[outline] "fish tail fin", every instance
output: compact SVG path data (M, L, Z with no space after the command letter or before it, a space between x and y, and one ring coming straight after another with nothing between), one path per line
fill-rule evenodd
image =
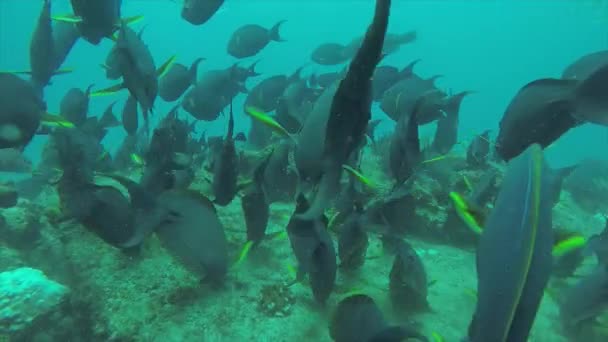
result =
M255 77L260 75L262 75L255 70L256 65L261 61L259 60L257 60L248 67L247 72L247 76L250 77Z
M431 87L435 87L435 82L439 79L444 77L444 75L438 74L439 75L434 75L424 81L428 82L428 85Z
M286 22L286 20L281 20L272 27L269 31L269 36L271 40L279 42L284 42L285 40L280 36L280 32L279 31L282 24Z
M457 115L458 115L462 101L464 97L472 93L474 93L470 91L464 91L450 97L447 100L445 104L443 109L447 114L448 116Z
M190 76L191 84L193 84L194 85L197 81L198 67L200 63L201 62L205 60L206 59L202 57L195 59L188 71Z

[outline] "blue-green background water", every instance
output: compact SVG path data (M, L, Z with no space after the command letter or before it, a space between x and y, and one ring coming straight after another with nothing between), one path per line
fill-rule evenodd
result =
M385 59L384 63L402 67L416 58L423 59L415 70L423 76L442 74L439 85L456 91L469 90L478 91L463 102L461 113L460 138L464 139L485 129L495 129L509 101L519 88L533 79L559 76L566 66L582 55L608 47L608 11L601 1L470 1L425 1L395 0L390 23L390 32L402 32L413 29L418 32L418 40ZM124 0L122 16L145 15L144 21L136 25L145 28L144 39L148 44L158 66L175 53L179 62L188 65L197 57L207 58L199 70L227 67L236 61L226 54L226 45L231 33L242 24L257 23L269 27L281 19L288 20L281 31L286 43L272 43L259 55L244 61L244 66L260 59L257 70L265 76L292 72L299 66L310 63L309 54L319 43L334 42L345 43L364 32L373 8L373 2L364 0L226 0L223 10L202 26L192 26L180 18L181 3L165 0ZM29 68L28 58L29 40L42 4L40 0L0 0L0 70L25 70ZM97 88L109 86L101 66L113 42L107 40L96 47L81 39L74 48L63 66L76 69L72 74L55 77L44 95L50 112L57 112L62 97L70 87L84 88L93 83ZM548 158L555 164L569 164L588 157L605 158L608 145L608 133L604 127L585 125L571 131L547 151ZM119 100L114 113L119 115L126 93L115 96L91 99L90 115L102 112L111 101ZM221 118L215 122L198 124L211 135L219 135L225 131L225 120ZM116 129L103 141L114 152L123 137L122 129ZM68 0L53 0L53 14L68 13L70 8ZM29 145L26 153L36 159L45 138L37 138ZM157 98L156 112L163 115L173 106ZM240 114L236 124L237 131L248 129L249 119ZM311 64L306 73L337 68L322 68ZM375 108L374 116L385 117L379 108ZM252 86L263 77L249 80L248 87ZM245 96L241 96L236 103L238 109ZM382 129L391 128L389 119Z

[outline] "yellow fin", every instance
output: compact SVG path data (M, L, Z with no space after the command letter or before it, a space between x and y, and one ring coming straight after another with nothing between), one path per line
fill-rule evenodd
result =
M285 137L293 138L287 130L279 123L271 117L262 111L256 108L251 106L247 106L244 111L253 119L265 125L278 134Z
M131 160L135 165L139 166L143 166L145 163L142 157L139 155L135 153L132 153L130 156Z
M442 155L426 160L425 160L420 163L425 164L430 163L443 160L451 156L447 154L446 155Z
M47 113L46 113L42 115L41 120L41 124L45 126L54 127L70 128L74 128L76 126L71 122L59 115L55 115Z
M55 21L61 22L72 23L82 23L83 21L82 17L77 16L68 14L66 15L61 15L51 16L51 19Z
M371 188L375 188L375 185L366 177L358 171L351 167L351 166L345 164L341 167L361 183Z
M124 85L121 83L113 86L92 92L90 94L91 97L105 96L114 94L119 91L123 89L124 89Z
M253 245L253 241L247 241L244 245L239 254L237 259L234 264L235 267L241 264L246 258Z
M121 19L122 22L128 25L131 25L141 21L146 17L143 15L136 15L138 16L126 17Z
M286 267L290 276L294 279L297 279L297 272L294 266L290 264L286 264Z
M174 63L176 59L176 55L174 55L171 57L164 63L158 68L156 73L158 78L162 77L163 76L170 70Z
M471 231L480 236L483 230L480 223L477 218L473 215L473 210L467 202L461 195L456 192L450 192L449 195L452 200L456 212L463 221Z
M557 241L552 250L552 255L555 257L560 257L568 254L574 251L584 247L586 243L586 240L584 236L576 234L571 236L564 239L560 241Z
M62 69L58 69L53 72L53 75L61 75L71 73L75 70L72 68L64 68Z
M433 331L431 334L431 337L432 341L437 342L445 342L445 340L442 335L441 335L438 333Z

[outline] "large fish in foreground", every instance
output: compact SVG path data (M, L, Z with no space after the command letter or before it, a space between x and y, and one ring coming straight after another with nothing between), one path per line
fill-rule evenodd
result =
M527 341L533 323L552 269L552 248L553 240L551 191L549 169L544 159L541 146L535 143L509 163L493 210L486 222L477 251L478 299L475 312L467 334L470 342L494 341L498 342L513 341Z
M547 147L570 129L579 125L584 122L589 122L608 126L608 68L608 64L598 69L584 80L546 78L533 81L519 90L507 108L500 123L500 127L496 143L496 152L503 160L509 160L522 152L533 143L539 143L543 148Z
M318 190L315 196L310 209L301 215L301 218L312 219L320 216L334 197L339 191L342 165L346 163L350 157L352 152L360 146L367 131L367 126L371 116L372 92L372 78L377 65L380 61L382 56L382 49L389 20L391 0L377 0L373 20L367 31L361 47L352 61L345 77L338 86L331 105L329 118L325 132L325 144L322 159L322 174Z

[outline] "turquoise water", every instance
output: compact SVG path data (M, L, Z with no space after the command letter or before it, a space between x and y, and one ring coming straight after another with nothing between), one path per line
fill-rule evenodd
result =
M564 67L582 55L605 48L608 44L608 14L599 1L420 1L396 0L390 24L391 33L418 30L419 38L417 42L386 58L385 63L393 65L404 65L417 58L423 59L416 69L423 76L438 74L446 75L438 84L456 91L473 90L479 92L464 101L461 111L460 136L469 136L487 129L495 129L510 99L521 86L536 78L559 76ZM244 23L256 23L268 25L282 19L289 20L281 30L287 42L280 44L271 44L258 56L246 59L244 64L260 59L259 70L265 74L287 73L302 65L310 63L309 54L320 43L334 41L346 43L366 27L366 21L373 8L372 2L359 0L321 1L276 0L246 1L237 0L227 1L223 10L201 27L192 26L179 17L180 3L162 0L154 1L124 0L123 10L124 16L145 15L145 21L137 26L146 25L145 38L158 65L175 53L185 65L201 55L207 59L201 66L202 70L230 65L236 60L225 53L225 45L232 31ZM0 4L0 70L23 70L28 68L27 57L30 36L39 11L39 0L2 0ZM63 66L76 69L74 73L53 79L53 85L47 88L48 107L52 110L58 108L60 99L69 88L76 86L83 88L90 84L102 87L112 84L104 79L103 69L99 67L112 45L107 39L98 46L79 41ZM570 164L587 157L604 158L608 135L604 128L586 125L570 132L547 155L558 164ZM91 113L101 112L114 98L92 100ZM53 14L69 13L69 1L53 1ZM112 148L121 138L121 132L113 132L105 141ZM212 132L224 132L224 121L205 125ZM249 125L247 117L236 121L237 131L246 129ZM35 140L27 150L35 157L41 144ZM168 111L171 106L158 99L157 106L160 113ZM337 69L310 66L307 72Z
M369 294L390 323L407 324L434 342L463 341L479 303L500 304L503 297L497 285L510 284L511 260L521 260L524 269L535 254L549 255L549 239L576 238L564 255L575 258L572 270L564 256L551 256L557 266L540 295L543 299L527 342L605 341L608 317L604 306L589 314L601 322L595 326L578 317L570 317L580 331L568 326L567 307L576 314L577 302L608 303L604 290L608 275L596 262L595 253L607 242L608 128L588 123L574 128L543 151L535 144L508 163L495 160L476 166L464 156L473 137L489 129L494 139L507 105L522 86L538 78L559 78L564 68L583 55L608 48L608 1L519 1L393 0L389 28L391 34L416 30L417 39L384 58L380 64L402 67L419 58L415 71L424 78L440 74L437 86L451 94L471 90L460 107L459 142L448 154L418 160L406 187L394 182L392 139L395 125L374 102L371 118L382 120L374 141L363 146L355 168L362 173L346 189L347 172L337 181L340 193L318 219L299 221L293 199L298 188L312 202L318 199L302 183L285 185L285 199L254 198L253 205L263 203L269 211L262 236L251 249L245 199L258 189L264 196L284 184L281 176L297 169L298 134L275 134L267 149L257 149L245 142L236 142L235 174L216 167L225 157L210 142L196 150L174 150L170 141L148 154L129 149L130 165L104 165L104 153L96 150L95 163L74 152L76 166L47 154L59 176L45 178L36 197L24 196L4 209L4 200L12 185L0 176L0 341L277 341L329 341L335 309L354 294ZM255 56L237 61L244 67L258 61L256 71L263 75L246 80L248 90L269 75L289 74L304 65L304 76L340 70L345 66L321 66L311 62L311 52L323 42L347 43L364 33L374 12L374 0L228 0L206 24L195 27L179 17L183 0L123 0L122 17L145 16L132 26L142 32L157 67L174 55L184 66L203 56L198 73L231 66L238 60L227 54L226 45L235 30L246 23L269 26L286 19L280 31L286 42L272 42ZM317 278L300 279L295 268L303 263L294 246L299 237L305 243L314 229L314 243L326 248L327 238L336 248L352 217L367 235L360 268L347 270L344 261L321 263L335 273L328 300L318 301L314 288ZM101 67L114 43L107 38L95 46L80 38L62 66L74 72L54 77L43 93L49 112L57 115L62 97L71 87L100 89L113 85ZM30 39L40 10L40 0L0 0L0 72L27 71ZM410 256L406 279L421 286L426 307L406 313L399 311L406 301L393 299L393 267L404 256ZM118 101L113 111L118 119L128 91L90 98L89 115L100 115L111 102ZM256 180L254 169L286 145L285 164ZM252 120L242 110L246 95L240 93L234 100L235 132L249 132ZM198 121L196 131L211 136L224 136L229 115L221 115L215 122ZM234 190L227 204L217 204L216 178L234 175ZM101 143L114 156L127 135L121 127L112 128ZM27 145L23 155L37 163L50 140L42 134ZM157 97L151 122L154 129L174 105ZM217 257L224 267L219 284L212 282L206 258ZM52 0L54 16L72 12L69 0ZM436 123L420 127L420 142L428 141L435 133ZM93 208L82 218L69 216L70 205ZM493 298L477 292L480 282L501 294ZM106 237L113 234L140 240L134 246ZM148 231L130 231L145 226L141 221L119 220L131 214L152 226ZM97 171L79 184L80 167ZM479 264L499 275L480 279ZM315 246L310 259L321 259L328 250ZM56 129L55 139L70 137L71 130ZM162 153L169 153L169 167L154 159ZM578 292L574 286L580 280L595 279ZM538 267L533 274L549 275L549 268ZM24 172L19 176L36 180L39 174ZM322 176L330 173L323 162L319 161ZM182 109L180 118L196 121ZM313 227L296 224L313 221ZM474 217L474 224L461 220ZM132 184L140 193L130 193ZM576 163L577 169L562 168Z

